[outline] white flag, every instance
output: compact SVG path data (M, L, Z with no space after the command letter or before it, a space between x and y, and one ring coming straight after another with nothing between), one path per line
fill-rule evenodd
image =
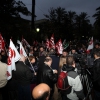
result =
M91 50L92 48L93 50L93 37L92 37L89 43L87 50L87 52Z
M25 55L23 56L27 57L27 55L23 46L22 47L22 43L18 40L17 42L20 46L20 54Z
M11 40L10 39L9 51L7 65L8 63L7 74L8 77L7 78L8 80L12 78L12 70L15 70L16 72L15 62L16 62L21 58L20 55L17 50L15 46Z

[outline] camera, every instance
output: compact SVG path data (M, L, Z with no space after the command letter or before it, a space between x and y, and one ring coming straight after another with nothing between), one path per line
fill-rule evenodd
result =
M74 55L73 55L76 63L79 63L81 67L83 67L87 65L87 55L85 54L76 54Z

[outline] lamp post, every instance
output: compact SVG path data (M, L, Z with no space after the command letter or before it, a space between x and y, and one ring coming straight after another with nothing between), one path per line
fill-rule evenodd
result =
M35 0L32 0L32 18L31 25L31 29L34 29L34 23L35 11Z

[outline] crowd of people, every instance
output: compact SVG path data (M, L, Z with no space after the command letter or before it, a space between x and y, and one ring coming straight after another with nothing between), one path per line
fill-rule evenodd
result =
M24 48L26 51L28 56L26 58L25 56L21 54L20 56L21 56L20 60L16 62L16 71L13 70L12 73L12 77L11 79L7 81L6 79L7 77L5 72L7 71L7 54L5 51L1 51L0 58L0 92L2 95L2 100L58 100L59 96L61 96L60 100L86 100L86 96L84 93L84 88L80 77L82 73L82 68L86 68L87 67L91 73L91 79L93 84L94 96L95 100L100 100L100 43L95 43L95 45L93 49L91 50L89 54L86 53L86 49L85 45L81 45L80 47L76 47L75 45L71 45L66 49L63 50L62 54L58 55L54 49L52 48L47 50L43 45L36 46L32 46L29 48ZM67 94L66 91L64 94L59 88L58 90L56 85L58 78L59 74L61 71L65 71L69 72L68 75L68 82L71 87L71 92ZM94 62L89 62L94 64L90 65L92 64L88 64L87 57L87 56L91 56ZM58 94L57 96L54 95L55 89L56 87Z

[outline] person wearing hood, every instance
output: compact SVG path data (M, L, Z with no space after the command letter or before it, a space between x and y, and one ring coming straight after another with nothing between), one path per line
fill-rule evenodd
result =
M72 88L71 93L67 94L66 95L68 99L73 100L77 100L81 99L84 100L85 98L83 91L83 87L81 82L80 77L77 72L77 68L75 68L75 61L73 56L69 55L66 59L67 64L64 64L62 68L63 71L67 71L68 73L68 77L67 75L68 79L68 82L71 87L72 85Z

